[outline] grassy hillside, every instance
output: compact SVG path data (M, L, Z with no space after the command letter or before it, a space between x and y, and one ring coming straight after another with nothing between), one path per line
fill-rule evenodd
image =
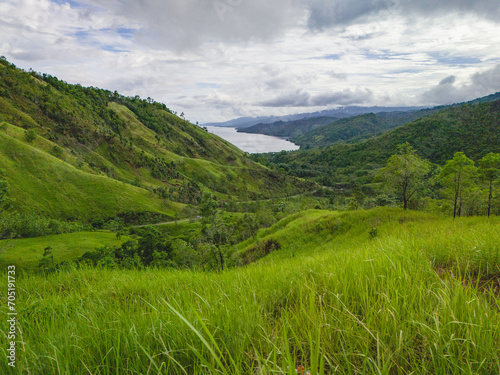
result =
M157 212L170 216L182 212L185 205L199 205L203 193L212 193L222 197L232 196L244 199L265 198L299 190L300 183L251 161L245 153L218 137L178 117L163 104L137 97L124 97L115 92L69 84L48 75L22 71L0 58L0 159L2 163L2 179L8 182L10 198L15 200L14 208L22 212L29 211L57 218L72 218L87 219L94 216L108 217L124 211Z
M281 249L256 264L218 274L159 270L136 271L83 269L63 272L47 276L23 274L17 276L17 317L22 326L22 341L17 350L17 373L110 374L210 374L295 374L295 367L304 366L314 374L465 374L496 374L500 365L500 341L498 288L500 231L498 218L468 218L455 220L420 213L386 209L369 211L347 212L309 211L287 218L260 234L254 242L240 245L242 252L270 237L281 244ZM0 363L3 372L7 371L5 354Z
M365 141L352 144L339 144L327 148L265 155L265 159L297 176L306 177L311 177L324 184L332 186L336 183L352 181L360 177L367 176L366 180L361 179L362 183L371 182L373 174L369 172L384 165L389 157L396 152L398 145L408 141L419 155L437 164L443 164L452 157L455 152L461 151L474 160L478 160L490 152L500 153L500 100L491 102L455 106L432 115L420 119L378 136Z

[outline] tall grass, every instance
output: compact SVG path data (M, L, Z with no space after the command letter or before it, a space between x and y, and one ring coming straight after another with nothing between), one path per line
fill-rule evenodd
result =
M456 220L378 208L372 211L340 214L322 211L309 212L260 235L283 241L283 254L274 253L261 263L217 274L177 271L74 270L44 277L27 274L18 277L18 302L20 338L16 374L295 374L297 366L304 366L314 374L469 374L490 374L500 372L499 298L494 289L486 287L484 280L494 280L500 273L497 256L500 240L499 219L467 218ZM373 224L377 226L377 237L371 238L368 233ZM4 354L0 365L3 373L8 373ZM301 245L290 250L294 239Z

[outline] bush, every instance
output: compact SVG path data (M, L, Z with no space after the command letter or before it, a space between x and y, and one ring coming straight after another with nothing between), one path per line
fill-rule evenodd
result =
M76 222L67 222L40 217L30 214L23 214L16 212L11 212L5 211L0 213L0 239L15 238L27 238L44 236L58 234L78 232L84 230L84 226L80 223Z
M279 242L273 239L269 239L259 244L248 250L242 254L242 264L245 265L256 261L266 256L274 251L280 250L281 246Z

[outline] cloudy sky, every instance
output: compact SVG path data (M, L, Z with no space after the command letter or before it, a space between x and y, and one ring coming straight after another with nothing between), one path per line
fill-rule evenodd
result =
M460 102L500 91L500 1L494 0L154 0L0 0L0 54L20 67L50 74L69 82L115 90L125 95L137 95L163 102L193 122L223 121L242 116L278 115L314 111L349 105L433 105Z

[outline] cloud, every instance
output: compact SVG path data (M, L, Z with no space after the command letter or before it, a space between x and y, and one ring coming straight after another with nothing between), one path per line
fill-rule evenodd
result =
M306 3L309 9L309 14L308 25L310 29L319 31L332 26L340 26L349 24L360 18L377 12L381 10L385 10L394 5L392 0L338 0L334 1L328 0L308 0Z
M260 102L256 105L267 107L319 107L360 104L364 104L370 101L374 94L368 89L358 89L354 90L346 89L342 91L334 92L329 92L321 94L313 95L300 89L290 92L284 93L272 99Z
M438 86L452 85L454 84L456 80L456 76L452 75L449 76L443 79L439 82Z
M456 81L456 76L452 75L441 80L438 85L423 93L420 98L422 103L430 105L441 104L448 104L457 103L470 100L500 91L500 63L494 67L483 72L477 72L471 76L468 82L461 85L455 85Z
M497 0L483 0L479 1L461 0L444 0L440 1L432 0L320 0L303 0L304 7L306 6L309 12L308 23L309 28L314 31L321 31L328 28L338 26L345 26L364 21L370 16L377 15L381 13L396 13L405 17L422 16L427 18L434 16L447 15L454 12L475 14L480 17L492 20L500 20L500 2Z
M115 17L121 17L140 27L135 36L137 40L148 45L160 48L172 48L176 50L185 50L196 48L205 43L210 42L218 43L245 42L256 40L268 40L280 34L285 30L294 25L299 9L292 5L294 0L274 0L270 2L266 0L171 0L167 1L149 0L138 1L134 0L99 1L95 0L84 0L85 2L96 6L105 7L108 14Z

